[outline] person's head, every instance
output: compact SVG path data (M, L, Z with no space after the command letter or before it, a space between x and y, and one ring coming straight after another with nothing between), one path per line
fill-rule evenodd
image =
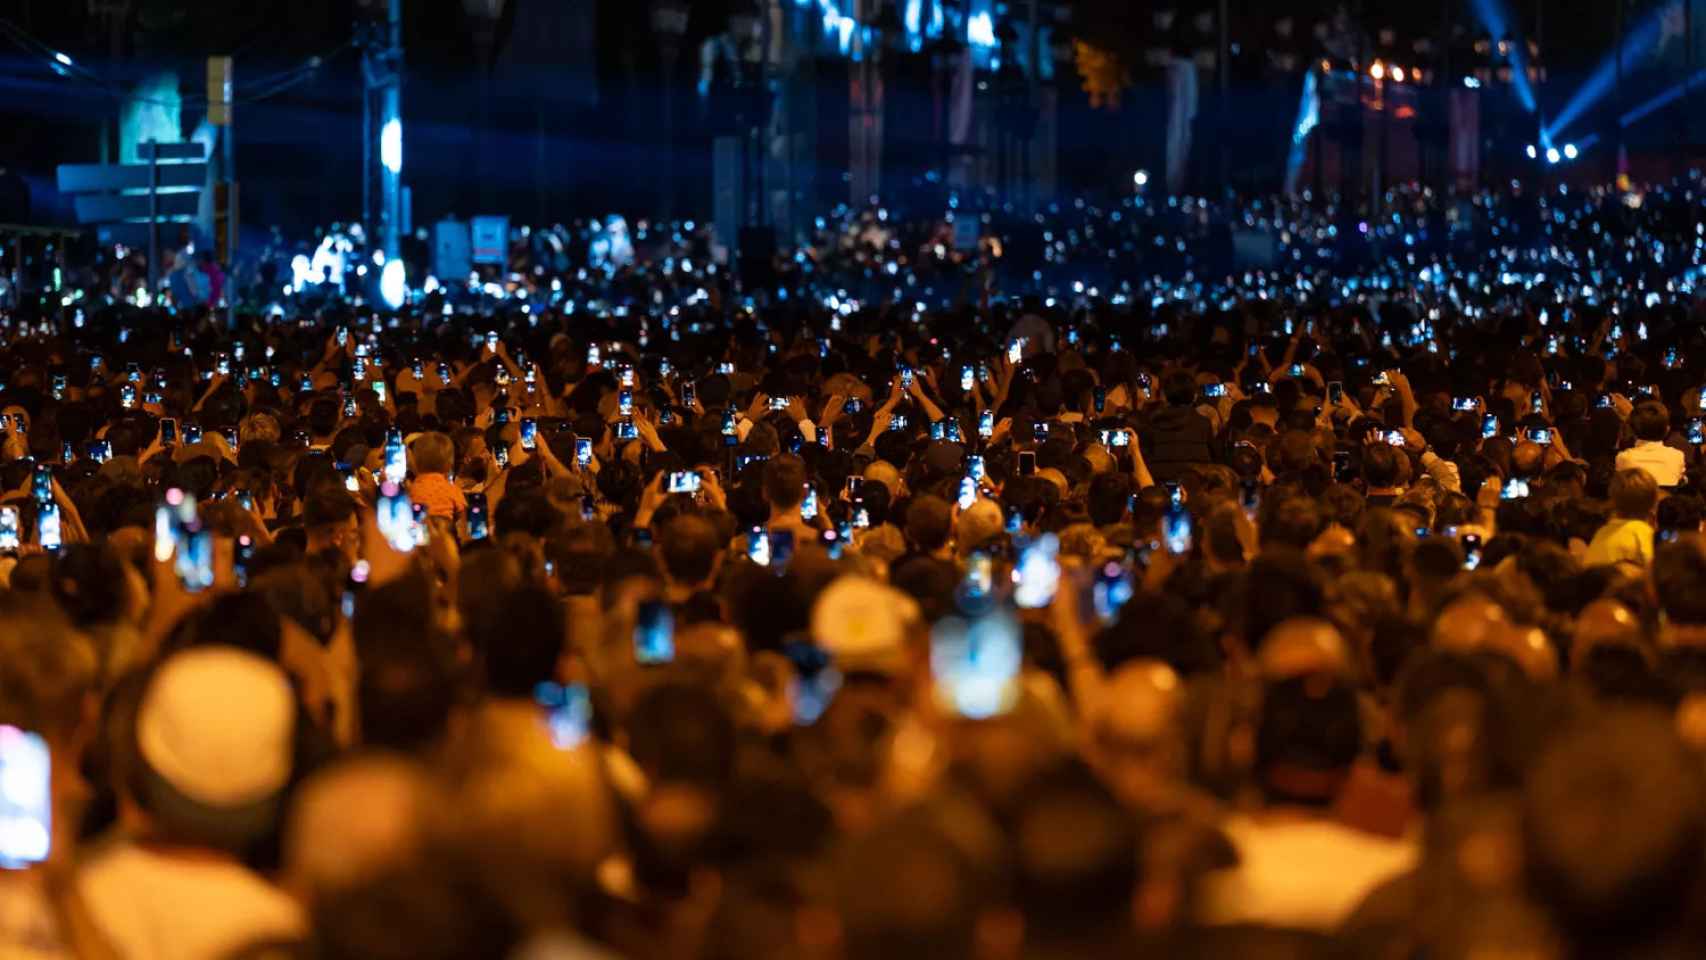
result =
M1658 500L1658 487L1654 476L1643 468L1631 468L1617 471L1611 479L1609 494L1615 516L1621 519L1646 520L1652 517Z
M79 743L94 717L94 702L101 669L94 646L48 603L15 601L0 619L0 722L42 735L56 751ZM62 758L75 764L75 755Z
M682 514L671 520L664 528L657 542L659 556L663 571L674 584L691 587L706 584L715 578L722 554L722 543L717 529L709 520L694 514Z
M1362 475L1369 489L1389 489L1399 485L1404 474L1404 467L1400 463L1401 453L1393 446L1383 443L1376 443L1364 447L1362 457Z
M1523 794L1524 865L1529 887L1580 956L1611 955L1630 943L1652 943L1685 923L1700 895L1703 876L1701 847L1706 838L1706 795L1697 761L1682 747L1667 713L1627 709L1601 711L1584 718L1576 728L1555 737L1526 775Z
M763 475L763 490L765 498L773 512L781 513L797 509L804 497L806 474L804 463L798 456L787 454L772 458L765 463Z
M455 451L454 444L450 437L442 433L429 432L417 436L411 446L414 470L417 475L434 474L449 474L455 467Z
M558 663L563 651L565 621L561 604L549 591L539 587L523 586L463 599L464 631L483 670L487 693L499 699L524 699L532 697L540 684L556 680Z
M328 489L307 497L302 506L302 524L307 537L307 550L311 555L330 548L342 553L353 561L357 546L358 522L354 502L342 490Z
M1255 761L1258 784L1268 804L1324 809L1333 803L1360 752L1362 743L1362 730L1356 694L1349 686L1326 674L1308 674L1271 683L1264 693L1258 723Z
M431 785L426 771L408 758L378 752L348 758L314 774L297 790L285 824L283 853L285 886L310 905L332 899L413 860L420 854L424 839L425 821L432 804Z
M1133 921L1132 903L1140 877L1139 852L1142 844L1135 816L1118 802L1107 786L1081 764L1070 764L1034 779L1018 798L1012 827L1016 898L1024 919L1024 931L1028 944L1114 948L1128 941Z
M337 401L329 396L323 396L314 400L308 411L307 423L313 439L323 441L330 440L337 428L341 413Z
M951 505L947 501L932 495L921 495L912 499L906 512L906 523L905 532L909 542L920 552L933 553L941 549L946 545L953 530Z
M1176 370L1164 376L1162 383L1162 392L1167 404L1176 407L1190 406L1194 404L1198 395L1197 378L1188 371Z
M1128 474L1116 472L1098 473L1090 482L1087 499L1087 505L1091 523L1097 526L1105 526L1117 523L1124 518L1133 489L1133 481Z
M1706 626L1706 542L1698 535L1684 535L1673 542L1660 545L1655 553L1651 572L1653 588L1666 619L1672 624L1690 626Z
M1658 401L1648 400L1637 404L1629 418L1630 428L1638 440L1652 442L1662 442L1669 433L1670 417L1666 407Z
M147 816L150 838L170 844L240 852L275 826L279 801L292 773L295 747L296 700L288 678L276 664L234 647L199 646L171 655L154 670L137 700L126 747L135 751L128 788Z

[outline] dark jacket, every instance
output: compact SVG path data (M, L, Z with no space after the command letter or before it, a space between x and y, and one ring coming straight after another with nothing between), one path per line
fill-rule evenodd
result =
M1214 431L1210 420L1192 407L1167 407L1155 414L1140 435L1144 460L1155 480L1161 482L1179 479L1190 466L1214 462Z

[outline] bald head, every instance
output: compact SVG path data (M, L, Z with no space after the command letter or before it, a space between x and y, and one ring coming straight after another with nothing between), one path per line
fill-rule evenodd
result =
M312 902L352 889L412 859L419 850L430 790L426 774L409 759L387 755L371 755L330 767L309 779L300 790L287 820L284 868L288 884L302 899Z
M1629 608L1617 600L1602 597L1585 606L1575 622L1570 651L1570 663L1573 668L1585 663L1592 650L1601 645L1630 645L1638 648L1644 646L1640 621Z
M1541 471L1545 451L1540 445L1531 441L1525 440L1515 446L1512 456L1513 471L1520 477L1534 477Z
M1458 599L1446 607L1435 621L1432 642L1436 648L1453 652L1468 653L1488 647L1496 635L1509 626L1509 620L1502 607L1484 596L1473 594Z
M1345 675L1350 672L1351 663L1347 646L1337 627L1327 620L1314 617L1297 617L1282 622L1270 630L1261 643L1258 657L1263 676L1270 680L1278 680L1318 673Z
M892 464L882 460L877 460L867 466L863 475L866 481L880 483L886 487L891 497L891 502L900 496L902 480L900 473Z

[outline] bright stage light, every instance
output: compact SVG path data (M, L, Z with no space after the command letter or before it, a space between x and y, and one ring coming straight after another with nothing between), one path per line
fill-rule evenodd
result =
M1136 186L1141 187L1146 186L1149 180L1149 176L1146 170L1137 170L1133 176L1133 181Z
M1394 65L1391 69L1392 80L1396 83L1403 83L1406 78L1405 72L1401 66Z
M380 281L380 295L390 309L398 309L403 305L406 295L406 279L404 263L401 259L387 261L382 269Z
M1563 147L1563 153L1564 157L1570 160L1574 160L1578 157L1579 151L1575 144L1569 143Z
M403 161L403 147L401 123L398 119L394 118L386 121L381 131L381 163L390 173L400 173Z
M1377 81L1384 79L1386 71L1383 62L1376 60L1370 68L1370 76Z
M1538 150L1536 146L1531 144L1526 147L1526 153L1529 159L1537 159L1538 155Z
M1546 158L1548 163L1554 165L1559 163L1561 159L1560 151L1555 147L1551 147L1546 150Z

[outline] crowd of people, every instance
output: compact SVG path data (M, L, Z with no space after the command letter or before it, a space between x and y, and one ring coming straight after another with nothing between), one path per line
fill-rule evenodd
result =
M1244 205L1240 218L1277 236L1277 264L1215 272L1210 203L1176 199L1049 210L1028 258L1017 235L844 210L811 246L776 257L765 291L741 290L691 227L636 226L631 258L519 233L508 270L416 291L403 310L375 309L356 287L298 286L235 312L135 299L126 282L78 278L4 317L0 395L0 958L839 958L1697 956L1706 940L1706 302L1697 293L1705 194L1692 178L1644 191L1511 190L1456 197L1408 188L1351 214L1314 200Z

